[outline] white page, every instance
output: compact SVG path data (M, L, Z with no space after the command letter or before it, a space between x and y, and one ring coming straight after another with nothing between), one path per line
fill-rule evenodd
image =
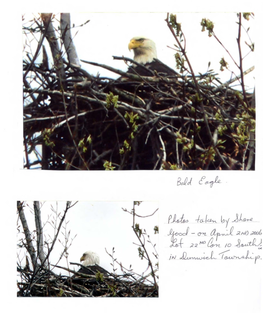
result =
M221 216L234 220L237 214L257 222L257 227L252 223L239 224L234 226L237 231L240 225L248 232L262 228L262 191L261 172L262 146L259 139L257 149L257 171L249 173L205 173L209 181L219 176L221 184L215 184L211 189L209 185L201 187L198 183L204 173L151 172L115 173L62 173L26 172L21 169L21 159L17 157L21 151L22 130L21 125L21 108L14 111L15 135L14 141L18 143L15 147L9 138L5 138L10 151L16 151L14 159L14 167L11 173L6 169L3 203L6 215L3 235L10 234L12 249L9 240L3 240L3 250L13 257L11 264L7 258L2 258L4 268L8 268L4 276L12 279L5 278L6 284L2 284L4 304L6 300L11 311L15 309L23 312L35 310L37 305L39 312L50 310L61 310L69 312L83 305L86 310L90 309L102 312L112 307L115 312L121 312L125 309L129 312L134 310L159 312L161 310L170 310L180 312L251 312L255 313L262 312L261 299L261 273L262 261L244 260L199 260L195 261L169 260L171 254L181 256L181 250L169 248L170 243L167 234L171 228L175 228L175 224L168 224L168 217L175 214L180 217L184 214L192 223L199 215L204 218L206 214L211 218L219 222ZM67 302L55 302L50 299L16 299L16 275L15 271L16 253L14 249L16 242L14 227L16 216L6 208L16 208L16 200L68 200L69 198L74 200L93 201L122 201L145 200L160 201L159 219L160 233L160 293L158 299L95 299L80 304L81 299L71 299ZM177 186L177 177L193 177L192 186ZM211 224L193 230L209 233ZM243 10L234 2L229 4L229 10ZM6 134L6 130L10 129L10 125L4 122L2 134ZM257 255L261 250L254 248L249 248L251 254ZM262 97L260 87L257 96L257 103L261 103ZM21 103L20 95L15 95L16 99L14 106ZM259 124L257 139L262 137L262 128ZM200 3L192 6L193 10L201 9ZM211 3L204 3L203 10L211 7ZM20 71L16 77L18 87L21 76ZM189 10L189 4L185 5L181 10ZM221 11L223 3L221 2L216 9ZM203 252L208 255L212 249L208 248ZM35 7L30 5L25 10L30 11ZM262 109L258 106L259 112L256 118L261 115ZM242 255L242 253L234 251L232 255ZM149 6L145 5L142 9L147 12ZM13 85L10 89L9 95L13 92ZM108 9L114 8L108 3ZM251 235L252 242L256 236ZM56 12L62 11L60 6ZM13 64L20 65L19 61ZM231 244L235 243L232 237ZM173 6L169 11L175 10ZM220 229L223 233L222 224ZM194 255L199 251L195 252L190 255ZM16 43L14 49L18 48Z
M224 311L231 312L260 312L262 252L262 216L259 197L255 196L253 200L247 194L247 185L237 181L234 176L224 184L224 177L228 176L218 174L223 184L205 190L199 186L194 190L191 186L176 187L175 199L179 202L164 202L162 214L164 224L162 233L163 245L161 276L164 275L161 285L163 289L163 295L177 298L176 307L182 312L191 312L195 310L203 312L220 312ZM198 176L194 176L193 180L198 181ZM239 197L234 191L239 189ZM206 175L212 178L213 174L210 173ZM255 190L260 191L256 183Z

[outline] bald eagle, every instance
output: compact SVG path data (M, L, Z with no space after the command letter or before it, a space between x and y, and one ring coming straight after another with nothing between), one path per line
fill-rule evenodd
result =
M95 265L100 263L100 259L98 255L95 252L87 251L86 252L85 251L80 259L80 262L81 260L83 266Z
M160 61L157 57L157 53L155 43L150 39L143 37L135 37L130 40L128 47L129 50L133 50L134 54L134 61L137 62L128 68L128 73L133 73L138 74L142 76L156 76L156 73L161 76L171 76L175 77L177 75L176 71L175 71Z
M84 252L80 259L81 263L82 261L82 266L78 272L81 273L91 275L95 275L99 270L99 272L104 274L108 274L108 272L100 266L99 267L100 260L99 256L94 252L90 251L85 251L87 252Z

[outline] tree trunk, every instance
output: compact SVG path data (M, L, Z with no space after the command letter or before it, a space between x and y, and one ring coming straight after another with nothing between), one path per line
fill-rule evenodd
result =
M44 266L46 265L45 258L44 248L43 239L43 231L41 219L41 212L40 208L39 201L34 201L34 207L35 221L37 237L37 248L38 256L40 260L42 265Z
M26 248L30 256L32 264L34 269L37 267L37 259L36 252L32 243L31 233L30 232L27 222L24 212L23 205L19 200L17 203L17 208L21 222L24 232L27 245L27 247Z
M46 37L49 43L53 59L55 69L56 69L57 74L60 85L59 87L62 88L63 86L63 90L66 90L66 78L65 74L61 48L59 46L58 39L56 36L55 30L52 23L52 13L41 13L41 17L45 28L46 30Z
M61 27L61 34L65 48L68 58L69 63L70 63L76 66L80 67L80 64L76 49L71 35L70 20L70 14L68 13L61 13L60 25Z

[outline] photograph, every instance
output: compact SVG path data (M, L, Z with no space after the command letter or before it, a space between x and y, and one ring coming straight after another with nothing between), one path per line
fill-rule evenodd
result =
M158 208L158 202L129 201L125 202L43 201L17 201L17 297L158 297L159 275L159 266L158 237L159 231Z
M38 170L234 170L255 171L256 142L255 65L255 17L254 13L148 13L105 13L35 13L22 15L23 62L23 168Z

